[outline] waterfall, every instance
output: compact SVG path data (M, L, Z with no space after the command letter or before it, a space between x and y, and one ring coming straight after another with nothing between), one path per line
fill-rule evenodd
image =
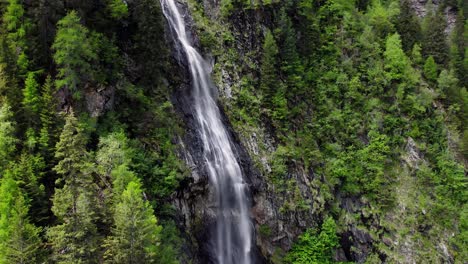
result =
M248 191L247 185L244 181L240 166L236 159L233 149L234 148L227 130L222 121L221 114L216 102L215 94L215 88L210 79L210 68L208 64L192 45L187 34L184 21L177 7L175 0L160 0L164 14L176 39L180 44L182 51L186 56L193 86L194 103L193 108L198 126L199 135L203 144L203 161L209 175L210 182L213 186L217 204L216 233L210 242L214 245L213 251L216 258L216 263L223 264L252 264L252 225L249 214L249 205L246 193Z

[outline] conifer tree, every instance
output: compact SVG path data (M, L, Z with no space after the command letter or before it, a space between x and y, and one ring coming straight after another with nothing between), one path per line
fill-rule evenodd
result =
M423 43L422 41L423 52L426 57L433 56L436 63L440 65L445 65L448 61L449 49L447 41L447 37L445 32L446 24L445 18L441 10L436 11L432 11L427 14L424 20L423 29Z
M97 55L89 38L89 32L87 28L81 25L80 18L75 11L71 11L62 19L58 22L57 27L58 27L56 37L52 47L55 52L53 58L58 67L57 79L55 84L58 89L65 87L69 89L73 94L75 98L80 98L81 96L80 86L86 78L89 78L91 74L91 61L97 58Z
M59 161L54 170L62 177L57 180L58 185L64 184L62 188L56 188L53 200L53 205L52 210L58 220L59 225L50 228L47 233L49 242L52 246L53 251L53 259L58 263L94 263L98 261L97 254L98 254L97 247L98 240L97 229L95 224L96 218L96 187L93 181L89 161L89 154L86 149L86 138L83 131L73 113L66 116L66 122L63 130L60 136L60 140L57 144L55 156Z
M400 3L400 12L398 17L396 26L398 32L401 37L402 41L402 46L404 51L407 52L411 51L415 43L420 42L421 38L421 27L419 23L418 19L414 11L411 6L410 0L401 0Z
M27 48L27 43L26 36L28 31L31 26L30 21L25 16L25 12L24 8L22 4L19 0L8 0L8 4L5 11L3 18L7 32L7 38L9 42L10 47L16 54L17 64L19 68L21 73L25 73L27 69L29 64L29 60L26 54Z
M468 87L468 67L465 67L464 60L467 55L466 50L468 50L468 20L466 20L461 11L459 11L453 31L452 36L452 42L450 52L451 58L451 62L452 66L457 74L457 76L460 81L462 86Z
M277 77L278 75L277 68L278 64L277 62L277 58L279 51L275 40L271 31L267 31L264 42L263 47L263 52L262 56L260 74L261 72L261 80L260 89L263 95L264 99L264 104L267 108L272 109L272 101L278 87L279 81Z
M39 140L39 143L44 154L49 151L51 145L55 139L55 128L57 120L57 113L56 115L57 104L55 95L55 91L53 86L53 82L50 76L48 76L43 86L42 85L41 101L40 118L41 124Z
M127 186L124 192L120 196L115 208L114 219L114 225L111 236L106 239L105 246L107 250L105 255L106 263L126 263L130 264L149 263L156 263L157 259L157 252L161 228L158 224L150 204L143 199L143 193L141 189L141 184L137 181L132 181Z
M28 213L28 206L20 188L12 176L7 173L0 183L0 264L20 263L25 264L29 264L40 263L40 249L41 245L40 234L40 228L36 227L30 223Z
M41 223L47 217L48 209L48 203L45 191L45 187L41 182L43 175L43 171L45 167L45 163L43 159L40 155L32 155L24 152L19 159L9 167L9 172L17 182L21 189L25 198L29 201L30 207L29 214L35 223Z
M17 140L14 135L15 131L15 123L12 119L13 115L9 106L6 102L0 106L0 175L2 174L3 170L5 170L8 163L11 159L14 154L16 147Z
M438 74L437 65L435 61L433 56L429 56L426 60L426 61L424 65L424 76L429 80L433 82L437 80Z
M27 113L28 117L32 119L36 118L35 114L38 114L41 107L40 106L39 85L36 80L35 75L33 72L29 72L26 79L25 83L25 87L23 91L23 106L24 106Z

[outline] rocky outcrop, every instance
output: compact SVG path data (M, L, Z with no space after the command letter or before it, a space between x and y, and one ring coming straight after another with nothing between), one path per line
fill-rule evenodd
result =
M411 0L411 2L412 6L416 13L418 17L423 18L425 17L430 10L428 10L428 8L432 8L433 10L437 10L442 3L444 1L440 0L432 0L432 1L432 5L428 5L430 0ZM450 33L453 29L454 28L457 16L457 12L454 7L449 6L445 7L444 12L447 23L446 34Z

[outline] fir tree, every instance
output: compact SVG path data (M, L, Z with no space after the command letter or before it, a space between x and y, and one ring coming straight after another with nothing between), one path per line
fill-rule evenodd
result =
M433 82L434 82L437 80L438 74L437 64L436 63L433 56L429 56L426 60L425 64L424 65L424 76L429 80Z
M264 104L268 109L272 109L272 101L277 89L279 84L277 68L278 64L277 62L277 58L279 51L275 40L271 31L267 31L264 42L263 47L263 52L262 56L260 73L261 75L261 80L260 89L264 98Z
M419 23L418 19L414 11L411 6L410 0L401 0L400 3L400 12L398 17L396 26L398 32L401 37L403 50L407 53L413 49L414 44L421 41L421 27Z
M39 113L39 109L41 108L40 103L39 89L39 85L36 80L35 75L33 72L29 72L26 79L25 83L25 87L23 91L23 105L31 119L36 117L34 115Z
M89 39L89 30L80 23L80 19L75 11L71 11L70 13L58 22L57 27L58 27L56 37L52 47L55 52L53 56L55 62L58 66L58 71L56 85L58 89L66 87L72 92L75 98L81 98L81 92L80 87L85 79L90 77L91 73L91 61L97 59L97 55L94 49L95 48Z
M25 16L25 12L24 8L22 4L19 0L8 0L8 4L5 12L3 18L4 23L7 30L7 37L12 50L15 52L16 56L17 64L21 72L21 73L25 73L27 69L29 64L29 60L26 55L27 47L27 41L26 37L27 33L31 26L30 22Z
M1 181L0 188L0 264L7 264L14 263L29 264L40 263L41 258L40 249L41 245L40 234L40 228L36 227L30 223L28 213L28 206L25 199L21 193L19 186L11 176L7 174Z
M425 17L423 29L423 43L422 41L423 52L426 57L433 56L436 63L440 65L445 65L448 61L449 49L447 41L447 37L445 32L446 24L445 18L441 10L437 11L432 11Z
M0 108L0 175L6 167L8 163L12 158L15 152L17 140L14 135L15 133L15 124L12 118L13 115L8 104L4 103Z
M54 170L62 177L57 180L58 185L63 184L63 188L56 188L53 200L53 204L52 211L59 221L59 225L50 228L47 233L49 242L52 246L53 252L53 259L58 263L96 263L98 260L97 255L98 253L97 248L98 238L96 224L96 187L93 180L89 163L89 155L86 149L86 138L83 131L73 113L67 116L65 125L60 137L60 141L57 143L55 156L59 161Z
M40 134L39 139L39 143L44 154L48 154L49 150L51 149L51 145L54 141L56 137L55 130L57 119L57 113L56 115L57 107L57 103L55 95L55 91L53 86L53 82L50 76L48 76L42 88L41 99L40 119L41 123Z
M153 213L151 206L148 201L143 201L143 193L139 182L132 181L128 185L126 189L120 196L115 208L114 219L114 225L111 236L106 241L105 246L107 250L105 257L107 263L126 263L130 264L149 263L157 263L157 252L161 227L157 224L157 220Z

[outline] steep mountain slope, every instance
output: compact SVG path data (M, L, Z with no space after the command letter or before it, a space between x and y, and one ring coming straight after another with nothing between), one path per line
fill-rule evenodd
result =
M0 263L217 263L221 262L264 263L465 263L468 258L467 216L468 94L468 5L462 0L170 0L183 17L184 34L176 34L159 0L8 0L0 3L2 22L0 28ZM242 211L232 192L241 187L245 194L241 203L249 208ZM213 182L226 176L233 178L219 189ZM236 218L251 235L237 232ZM235 234L234 240L218 234Z

